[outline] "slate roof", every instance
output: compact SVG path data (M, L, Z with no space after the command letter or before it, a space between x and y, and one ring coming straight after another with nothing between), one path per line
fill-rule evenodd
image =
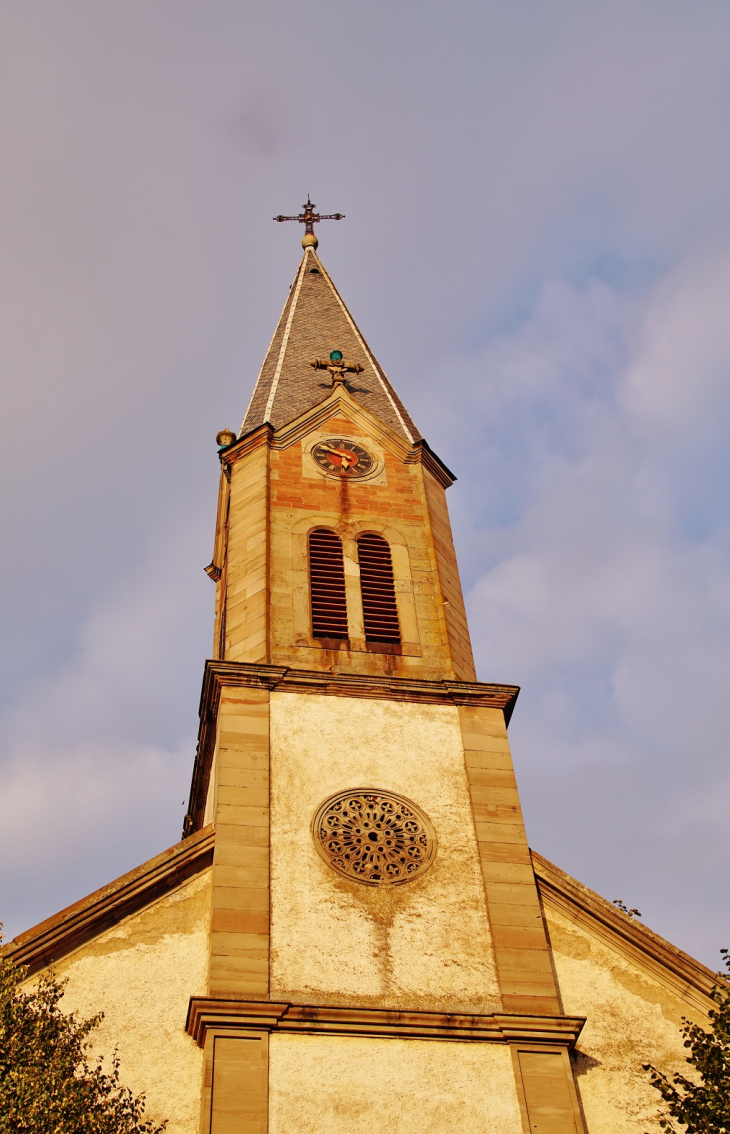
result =
M325 371L313 369L310 363L315 358L328 359L332 350L340 350L347 361L360 363L364 368L362 373L349 375L347 389L361 404L411 443L420 440L421 436L381 367L373 355L313 248L307 247L261 369L239 436L243 436L267 422L279 429L325 398L331 389L330 375Z

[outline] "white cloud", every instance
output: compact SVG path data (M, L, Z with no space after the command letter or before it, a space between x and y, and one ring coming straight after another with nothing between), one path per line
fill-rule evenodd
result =
M642 336L637 346L636 355L621 384L620 396L625 413L636 431L650 440L656 432L694 434L704 430L720 412L726 413L730 399L730 319L728 315L728 297L730 293L730 249L689 255L663 277L649 304Z
M730 725L730 551L727 510L718 510L700 532L683 522L702 503L708 464L727 462L723 450L712 455L716 422L727 423L730 368L730 326L726 306L730 259L719 251L688 259L666 273L642 303L643 319L624 320L620 303L586 308L586 291L562 289L561 318L544 318L544 298L517 332L485 350L477 365L496 397L497 413L514 398L507 426L529 453L529 472L514 515L502 533L494 565L474 583L470 597L471 623L483 678L518 681L525 688L512 730L526 796L531 841L588 882L639 887L657 926L680 944L708 954L713 934L730 935L726 906L711 915L707 909L726 884L717 851L730 824L730 779L726 770ZM677 888L692 897L672 907L653 893L650 864L660 846ZM573 399L566 428L544 420L556 386ZM554 780L550 809L535 786ZM596 791L612 803L604 809L597 805ZM727 463L717 473L728 490ZM576 825L576 807L587 812Z
M90 616L72 653L47 674L24 687L20 698L6 706L0 727L0 794L4 800L3 853L0 874L6 909L0 909L8 934L25 928L179 840L195 749L197 688L201 678L209 611L203 601L202 571L187 569L199 536L196 521L163 529L146 562ZM198 656L188 657L192 611L198 611Z

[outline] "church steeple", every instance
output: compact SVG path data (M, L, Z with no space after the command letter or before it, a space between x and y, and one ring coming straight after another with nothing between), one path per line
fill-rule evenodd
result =
M356 401L389 426L411 445L420 439L420 434L385 373L358 328L314 248L310 243L305 248L303 257L265 358L241 428L241 437L268 421L277 429L321 401L326 394L329 385L323 375L310 365L315 357L327 357L334 350L340 350L346 358L358 361L364 369L349 385L349 390Z
M52 963L68 985L69 1006L85 1013L108 1008L102 1042L119 1050L123 1074L135 1092L147 1087L152 1125L168 1117L171 1134L381 1133L393 1129L512 1134L585 1134L586 1129L638 1134L652 1125L651 1086L638 1072L645 1059L670 1070L684 1058L680 1033L669 1026L685 1015L706 1028L714 974L528 849L506 730L518 688L475 681L444 491L453 478L416 432L315 255L314 206L306 203L304 257L240 435L223 429L218 436L222 472L214 557L207 571L217 586L215 659L205 662L197 752L182 842L20 936L0 952L37 973Z
M214 656L219 660L437 680L475 680L474 665L444 491L455 478L426 444L349 312L310 241L306 237L303 257L263 364L239 434L220 433L222 476L214 557L208 572L218 585Z
M188 831L209 820L216 826L210 995L271 997L289 985L270 977L269 930L293 910L277 823L299 823L303 793L308 797L293 866L311 870L311 803L341 806L339 791L357 789L366 801L381 801L381 789L396 793L405 807L460 808L451 875L440 893L470 893L455 919L437 897L438 945L428 927L412 955L441 957L433 987L397 967L387 933L363 947L375 976L347 978L336 995L365 1005L430 1004L449 1010L557 1011L558 1007L506 742L505 722L518 691L513 687L477 683L445 494L454 477L421 437L332 283L307 232L302 260L265 360L240 434L220 433L222 470L214 560L207 571L217 582L215 658L207 667ZM325 1004L331 976L312 976L319 946L304 932L285 929L276 948L303 952L303 975L291 977L305 1003ZM328 876L294 885L301 901L329 926L324 908L338 882ZM358 884L344 900L380 927L388 920L377 899L370 908ZM283 800L282 819L271 819L271 873L262 872L263 825ZM449 822L440 819L438 862L446 863ZM445 992L455 971L469 993ZM489 917L505 941L492 943ZM269 922L267 886L271 886L274 922ZM452 956L463 956L452 972Z

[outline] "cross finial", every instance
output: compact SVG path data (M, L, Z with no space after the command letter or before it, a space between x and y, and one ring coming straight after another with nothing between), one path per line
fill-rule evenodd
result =
M344 215L339 213L323 215L314 212L316 206L311 201L308 194L307 202L302 206L303 212L294 216L279 215L273 218L277 222L290 221L298 221L305 224L305 234L301 242L304 248L310 247L317 248L318 240L314 232L314 224L326 219L339 220L344 219Z
M345 361L341 350L333 350L328 360L316 359L309 363L314 369L327 370L331 376L333 389L338 384L345 384L345 374L350 373L361 373L364 369L361 363Z

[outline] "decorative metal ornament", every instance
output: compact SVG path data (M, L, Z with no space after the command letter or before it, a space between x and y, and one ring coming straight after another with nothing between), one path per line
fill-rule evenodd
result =
M230 446L236 441L237 437L236 433L229 429L224 429L219 431L216 437L216 443L219 448L225 448Z
M308 194L308 201L302 206L303 212L294 216L284 215L278 215L272 219L278 222L291 221L298 221L305 224L305 235L302 240L303 247L312 247L316 250L318 243L317 237L314 233L314 224L324 220L338 220L345 219L343 214L319 214L315 212L316 205L312 203Z
M375 466L375 461L363 447L346 438L329 438L312 446L311 455L317 465L330 476L353 478L357 478L365 476L372 472Z
M319 807L312 822L312 835L318 853L335 871L351 880L374 886L398 885L415 879L426 871L435 857L437 846L436 836L430 820L415 803L392 792L365 788L344 790L326 799Z

